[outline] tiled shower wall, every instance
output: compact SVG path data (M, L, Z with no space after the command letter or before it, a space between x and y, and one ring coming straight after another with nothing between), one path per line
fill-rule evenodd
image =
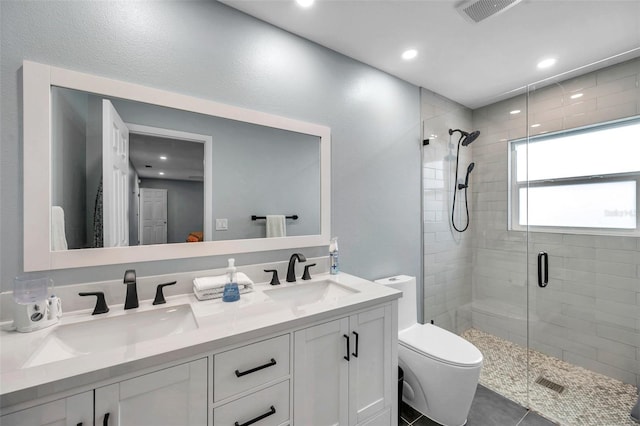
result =
M472 261L471 250L471 231L460 233L454 231L450 225L455 168L456 147L460 134L456 132L452 137L448 133L448 129L460 129L471 132L472 113L470 109L422 88L421 93L421 106L424 138L429 140L429 144L424 146L422 162L423 174L424 289L424 321L429 323L432 319L437 325L454 332L461 332L471 326L470 315L459 315L460 307L470 305L472 297L471 276ZM460 229L466 221L463 191L458 191L456 202L456 224ZM472 145L465 147L461 147L459 169L463 179L470 161Z
M477 164L473 173L473 205L472 224L473 280L472 326L526 346L527 270L531 282L528 299L531 319L530 338L531 347L553 356L632 384L640 384L640 238L531 232L527 260L527 235L523 232L509 231L507 226L508 214L508 140L526 137L527 126L540 123L530 134L573 128L640 114L640 59L636 59L530 92L528 111L524 95L490 105L473 111L473 127L481 129L482 135L473 145L473 160ZM536 256L539 251L549 252L550 278L548 288L539 288L536 284ZM585 95L572 101L570 95L579 92ZM521 114L509 114L515 110L521 110ZM467 276L466 266L460 274ZM425 278L428 276L425 258ZM606 150L606 140L601 147Z

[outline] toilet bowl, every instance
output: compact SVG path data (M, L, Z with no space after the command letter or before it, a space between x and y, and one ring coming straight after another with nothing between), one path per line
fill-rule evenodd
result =
M417 324L416 291L416 278L402 275L375 281L380 284L389 286L402 291L403 295L398 304L398 323L399 327L398 338L398 363L404 371L403 398L405 402L431 419L445 426L460 426L466 424L466 419L474 397L482 366L483 358L482 353L472 344L461 337L431 324Z

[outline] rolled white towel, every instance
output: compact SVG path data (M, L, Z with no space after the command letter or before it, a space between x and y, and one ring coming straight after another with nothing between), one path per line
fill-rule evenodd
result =
M193 282L193 287L194 293L199 300L204 300L216 298L222 298L224 287L227 282L227 274L223 275L194 278ZM254 283L247 275L241 272L235 273L240 294L248 293L253 291Z

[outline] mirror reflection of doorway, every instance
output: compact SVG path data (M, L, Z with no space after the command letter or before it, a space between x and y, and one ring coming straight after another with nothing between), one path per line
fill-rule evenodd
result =
M140 211L139 240L139 245L162 244L167 243L167 189L140 188Z
M193 231L203 235L205 241L211 240L212 234L211 214L207 214L211 209L211 198L209 194L211 186L211 161L206 160L211 157L212 136L202 135L127 123L130 130L130 156L132 184L132 196L129 222L133 225L130 231L131 245L141 245L175 243L183 243Z

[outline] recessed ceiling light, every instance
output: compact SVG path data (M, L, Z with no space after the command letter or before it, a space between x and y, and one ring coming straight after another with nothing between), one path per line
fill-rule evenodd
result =
M299 6L307 8L313 5L313 4L315 0L296 0Z
M510 114L513 115L518 114L522 111L517 109L515 110L510 111Z
M159 175L163 175L166 173L162 172L159 172Z
M418 56L418 51L415 49L408 49L402 53L402 59L406 60L410 60L413 59Z
M162 155L162 156L159 157L161 161L162 160L167 160L167 156Z
M577 99L583 96L583 93L577 93L572 95L569 97L572 99Z
M536 128L541 126L541 124L535 124L531 125L531 128Z
M548 58L541 61L537 64L537 67L540 69L544 69L548 68L552 66L556 63L556 59L554 58Z

